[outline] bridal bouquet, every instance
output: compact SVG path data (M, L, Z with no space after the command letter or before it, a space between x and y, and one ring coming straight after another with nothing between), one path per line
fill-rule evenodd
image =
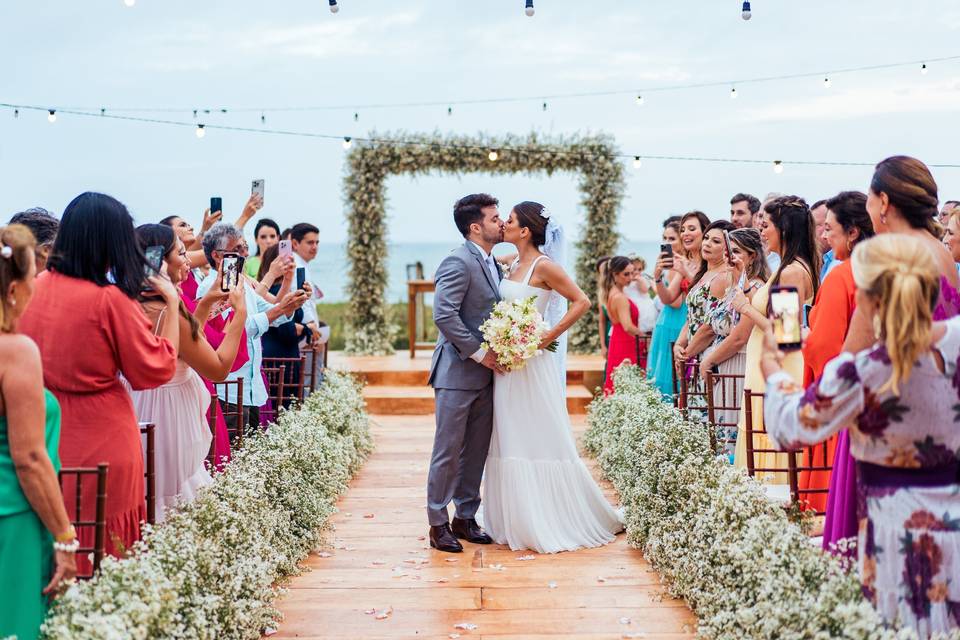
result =
M550 328L536 308L535 303L536 297L532 296L526 299L511 301L501 301L496 304L490 316L480 327L484 340L482 348L493 351L499 364L509 371L516 371L523 368L528 360L539 352L539 345ZM553 342L546 350L555 351L559 343Z

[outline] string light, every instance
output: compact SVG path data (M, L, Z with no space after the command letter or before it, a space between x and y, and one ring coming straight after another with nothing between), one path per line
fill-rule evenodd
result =
M49 110L48 111L48 117L47 115L48 122L53 123L57 121L56 111L52 109L51 109Z
M825 89L829 89L831 86L831 81L828 75L824 77L823 85Z
M450 106L448 106L447 111L448 118L450 116L452 116L453 112L453 108Z
M339 6L337 2L337 0L329 0L329 9L331 13L336 14L339 10Z
M752 16L751 7L749 0L745 0L742 5L742 11L741 16L744 21L750 20Z
M262 112L261 111L260 121L261 119L261 124L264 125L266 124L266 118L264 113Z
M525 5L525 12L526 16L531 17L535 15L534 3L533 0L526 0Z
M774 173L778 174L782 174L784 170L783 162L779 160L775 160L773 163L773 169Z
M921 75L927 75L928 71L927 63L923 63L921 66L920 71Z
M491 150L488 154L488 158L491 162L495 162L498 160L499 156L498 152L494 150Z
M196 120L198 116L198 110L194 109L192 112L193 118Z
M348 136L344 136L342 146L344 150L349 150L352 146L352 138Z
M19 118L19 109L14 109L13 114L14 118Z
M735 100L738 96L737 91L735 87L732 87L730 93L730 98Z
M642 162L640 156L634 156L633 161L633 166L636 170L637 169L641 168L642 164Z
M353 114L353 118L354 122L358 122L359 120L359 114L360 113L356 112Z
M636 102L637 106L642 106L645 104L645 100L643 96L641 95L637 95L636 98Z
M100 114L101 116L105 116L106 114L106 110L105 108L101 108L100 110Z
M548 104L545 100L542 104L542 109L544 112L548 110Z
M204 138L205 134L205 125L203 124L198 124L195 131L196 137L201 139Z

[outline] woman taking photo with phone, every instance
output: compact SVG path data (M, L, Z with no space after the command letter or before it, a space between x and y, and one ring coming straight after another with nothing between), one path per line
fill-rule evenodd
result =
M845 352L826 365L822 378L805 391L781 368L782 356L769 336L763 347L762 368L768 382L764 413L771 438L778 447L792 449L821 442L846 427L861 484L857 546L862 592L887 622L914 631L922 638L960 628L960 611L956 580L960 572L960 456L960 430L956 426L957 390L954 383L960 351L960 319L956 318L934 327L933 312L941 293L942 266L933 258L924 240L900 234L883 234L857 245L852 254L852 269L857 288L856 309L877 332L872 344L857 354Z
M770 326L766 316L772 287L791 287L796 289L798 305L813 303L819 284L820 259L814 235L814 222L806 201L797 196L783 196L767 202L762 210L765 214L761 236L771 253L777 253L781 258L780 266L767 283L760 288L750 301L742 294L735 297L732 304L735 311L743 315L749 315L755 324L747 345L744 388L762 394L766 385L759 367L765 330ZM735 466L742 468L747 466L746 432L744 428L745 412L741 410L734 461ZM797 350L789 353L782 366L798 384L803 380L803 355ZM787 468L786 454L756 453L756 466L763 468ZM763 429L763 417L761 411L754 411L754 448L771 449L767 436L755 432ZM773 484L786 485L787 473L757 474L758 479Z
M249 257L245 263L245 271L247 276L257 280L261 279L258 275L263 256L267 250L279 242L281 231L278 224L273 220L269 218L262 218L257 222L254 232L254 237L256 245L256 250L253 256Z
M604 392L607 396L613 392L613 374L617 367L626 362L645 368L647 358L646 343L640 339L642 334L637 325L639 317L639 309L623 291L634 279L635 274L633 262L627 257L617 256L610 259L606 266L606 279L604 288L607 292L607 304L613 326L610 336Z
M697 210L684 214L678 226L668 225L663 234L664 243L671 246L671 251L661 253L654 270L657 295L665 306L658 318L651 341L647 377L653 381L664 396L672 399L674 387L674 368L672 346L686 322L687 310L685 300L690 281L700 269L700 249L704 230L711 223L706 215Z

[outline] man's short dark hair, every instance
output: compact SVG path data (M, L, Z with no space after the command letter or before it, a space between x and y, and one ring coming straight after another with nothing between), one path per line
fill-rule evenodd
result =
M810 208L811 211L821 206L822 205L827 205L828 201L827 199L823 199L815 202Z
M314 233L319 234L319 229L315 226L309 223L299 223L290 228L290 235L291 239L297 242L302 242L305 236L310 233Z
M960 201L956 200L948 200L944 202L944 207L948 206L949 205L960 206Z
M471 224L480 222L483 217L482 209L491 206L496 206L500 203L497 199L488 194L480 193L466 196L462 198L455 203L453 212L455 224L465 239L469 234Z
M754 214L758 213L761 207L761 201L756 197L750 194L742 193L738 193L731 198L730 202L731 206L738 202L746 201L751 214Z
M10 220L10 224L20 224L25 226L31 231L34 236L38 246L49 245L53 243L56 237L60 224L59 220L48 211L40 207L36 207L14 214Z
M662 225L664 229L665 229L675 223L679 224L682 218L681 216L677 215L672 215L663 221Z

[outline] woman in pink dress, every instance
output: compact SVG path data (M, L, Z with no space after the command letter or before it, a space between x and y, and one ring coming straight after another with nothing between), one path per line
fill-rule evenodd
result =
M612 324L612 329L608 347L607 370L603 393L608 395L614 392L613 373L617 367L626 362L646 368L646 343L639 339L642 333L638 327L639 311L637 307L627 296L622 289L634 279L635 268L629 257L617 256L608 261L605 276L605 288L607 292L607 306Z

